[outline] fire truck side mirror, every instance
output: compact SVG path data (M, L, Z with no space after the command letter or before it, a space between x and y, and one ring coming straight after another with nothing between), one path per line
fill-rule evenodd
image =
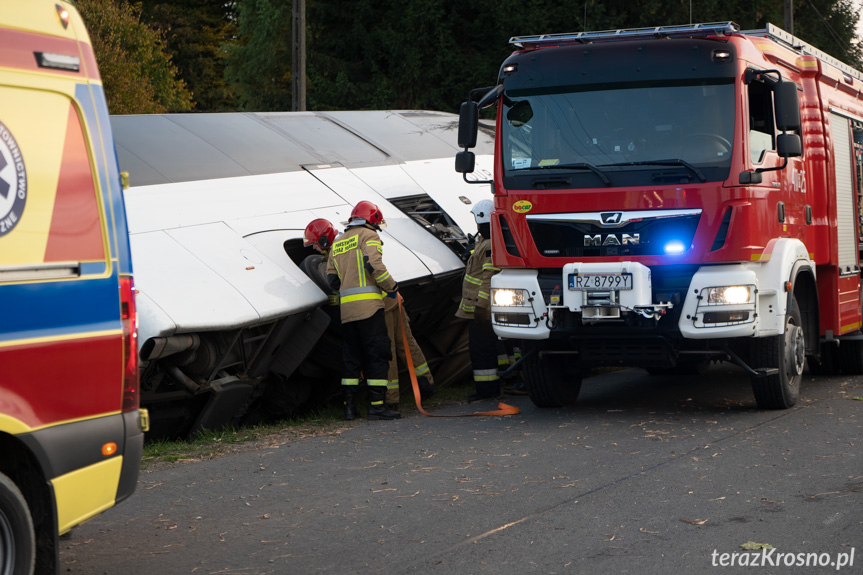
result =
M801 126L797 85L791 81L780 81L773 86L774 94L776 123L779 130L786 131L794 131L799 130Z
M472 151L467 151L457 152L455 160L455 171L462 174L473 173L475 168L475 155Z
M798 157L802 156L802 146L800 136L795 133L785 133L778 135L777 141L777 154L781 157L785 158L792 157Z
M459 115L458 146L461 148L468 149L476 146L478 130L479 111L479 107L476 102L466 101L460 105Z

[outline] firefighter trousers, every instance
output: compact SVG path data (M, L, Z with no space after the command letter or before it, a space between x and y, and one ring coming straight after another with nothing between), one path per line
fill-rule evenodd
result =
M357 386L362 374L369 386L374 386L382 391L386 390L388 369L391 356L391 348L384 315L384 310L380 309L370 318L342 323L343 341L343 361L342 386Z
M490 319L480 315L469 321L469 351L477 397L493 397L500 394L500 384L498 374L498 339L493 329Z
M391 352L392 358L389 364L387 393L386 394L386 404L398 404L400 398L398 361L406 362L406 357L402 332L402 321L404 326L415 374L421 383L427 386L433 385L434 381L425 357L420 347L412 334L408 315L403 305L385 310L385 316L388 334L391 341ZM425 378L425 383L420 378Z

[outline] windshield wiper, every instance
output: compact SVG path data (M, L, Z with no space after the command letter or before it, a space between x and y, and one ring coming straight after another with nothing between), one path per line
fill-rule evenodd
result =
M576 169L589 170L596 174L603 182L606 186L610 186L611 182L605 174L594 165L586 163L572 163L568 164L560 164L540 166L535 166L527 168L522 168L514 171L532 171L539 170L562 169Z
M707 180L703 173L695 166L684 160L680 159L664 159L662 160L653 160L633 162L625 162L601 165L601 167L637 166L650 165L679 165L687 168L695 174L699 178L701 182L706 182Z

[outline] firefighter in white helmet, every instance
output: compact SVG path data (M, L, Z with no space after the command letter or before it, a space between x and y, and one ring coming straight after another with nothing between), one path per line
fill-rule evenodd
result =
M470 320L469 328L469 352L476 392L468 401L499 397L500 393L500 383L498 375L498 340L493 330L491 321L490 290L491 277L500 270L493 265L491 255L490 224L493 202L487 198L478 202L471 210L476 220L478 231L473 251L466 265L462 289L462 298L455 316Z
M367 418L373 420L388 420L400 418L400 413L388 410L384 405L391 349L384 316L384 297L398 297L397 284L382 261L383 244L377 231L386 225L378 206L368 201L361 201L353 209L345 232L333 242L327 269L327 276L331 286L339 292L341 318L343 337L343 357L342 386L346 420L354 419L356 412L355 397L362 373L368 386L370 405Z

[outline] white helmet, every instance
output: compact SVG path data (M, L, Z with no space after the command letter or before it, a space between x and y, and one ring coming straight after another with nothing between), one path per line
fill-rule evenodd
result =
M491 214L494 209L493 201L489 199L483 199L475 204L471 211L475 217L476 223L478 224L489 223Z

